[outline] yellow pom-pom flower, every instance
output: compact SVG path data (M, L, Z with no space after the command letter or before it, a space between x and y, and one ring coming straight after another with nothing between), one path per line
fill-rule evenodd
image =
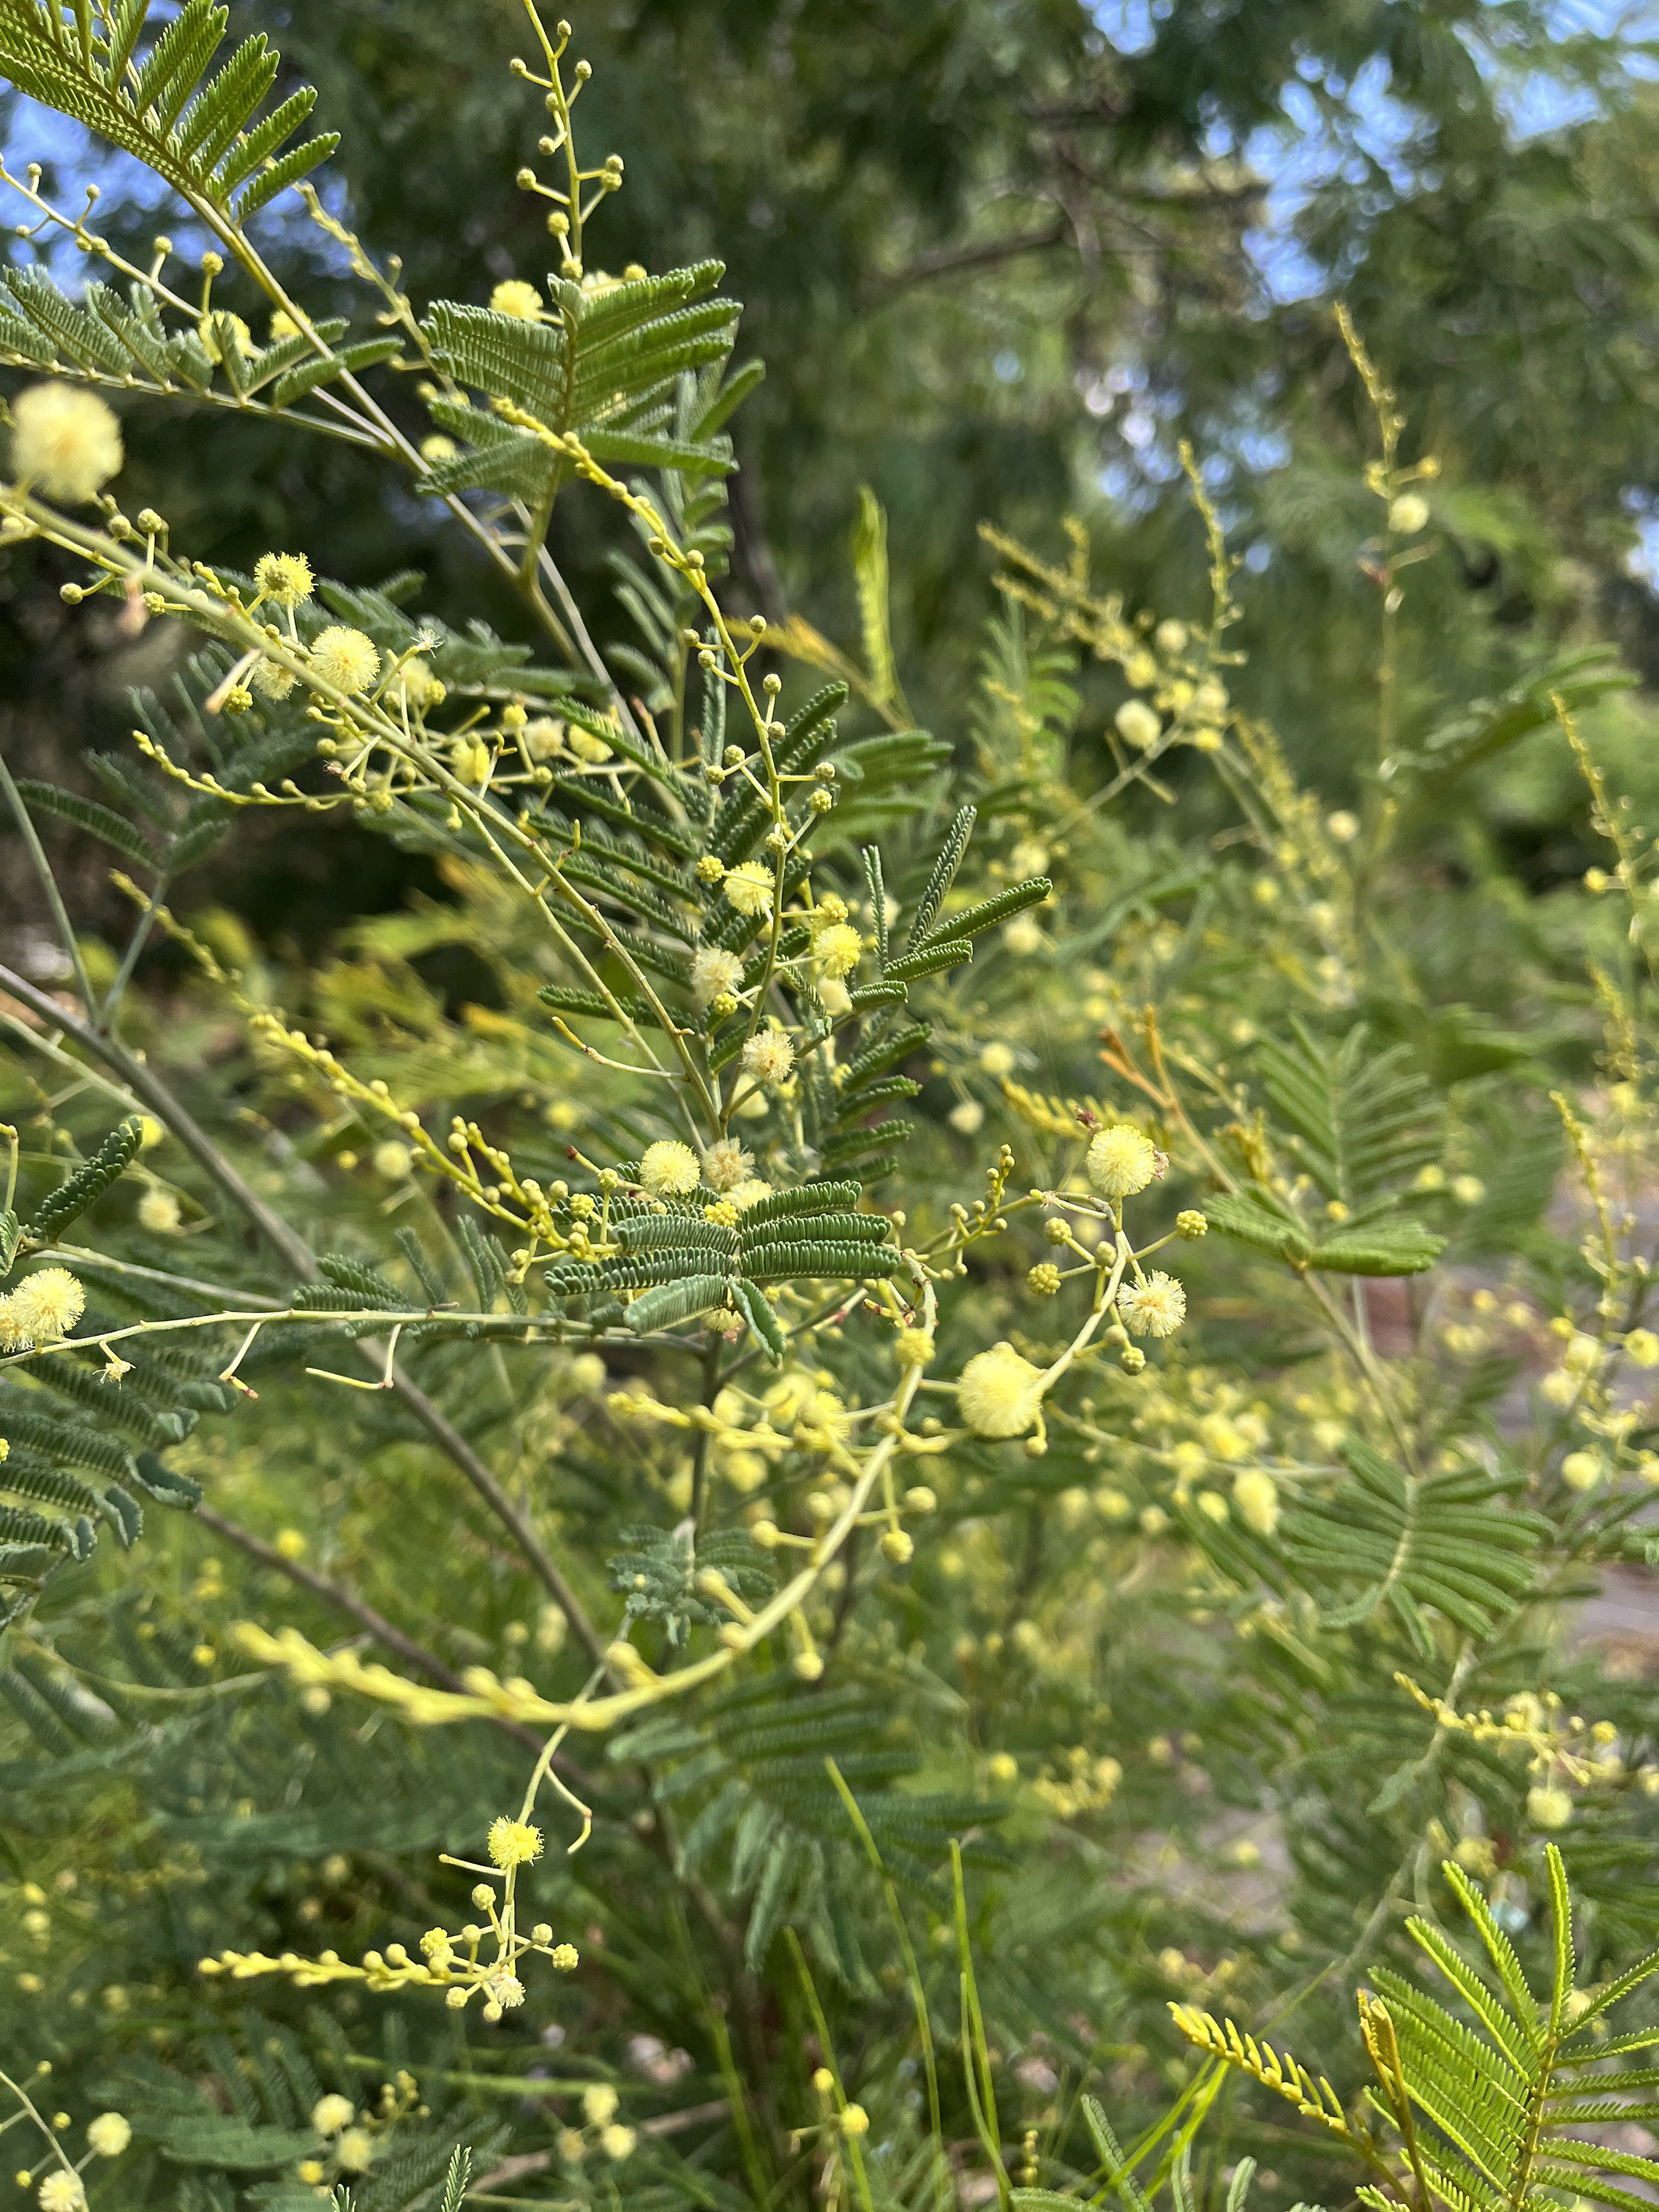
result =
M957 1389L958 1410L966 1425L979 1435L997 1440L1022 1436L1034 1425L1041 1409L1041 1371L1004 1341L969 1359L963 1370Z
M181 1227L181 1212L178 1200L173 1192L161 1185L153 1185L142 1194L137 1207L137 1218L141 1226L155 1234L175 1234Z
M1115 717L1115 727L1126 742L1138 750L1148 750L1156 744L1162 732L1162 724L1158 714L1140 699L1131 699L1119 708Z
M124 454L118 420L100 398L58 380L27 386L13 403L13 470L17 479L41 489L49 497L73 504L88 502L122 467Z
M1274 1533L1279 1516L1279 1492L1273 1477L1262 1470L1245 1470L1234 1479L1233 1502L1242 1521L1253 1533L1266 1537Z
M1127 1283L1120 1291L1117 1303L1121 1317L1133 1334L1166 1338L1180 1328L1186 1316L1186 1297L1183 1286L1175 1277L1155 1269L1148 1273L1144 1283Z
M508 279L497 284L491 293L489 305L493 311L517 319L533 320L538 318L543 305L542 296L532 285L522 280Z
M1582 1492L1592 1488L1600 1480L1604 1471L1603 1460L1599 1453L1590 1449L1578 1449L1566 1455L1561 1463L1562 1478L1571 1489Z
M17 1346L52 1342L63 1339L80 1319L85 1307L85 1292L81 1284L68 1270L59 1267L46 1267L26 1278L1 1305L6 1310L0 1316L0 1331L9 1330Z
M487 1838L487 1846L491 1863L503 1870L531 1863L542 1855L543 1832L532 1824L501 1816L492 1822Z
M387 702L394 707L404 705L414 713L441 703L446 695L446 687L434 675L429 662L417 654L404 662L390 678L386 688Z
M335 2136L351 2124L356 2116L356 2107L349 2099L336 2093L325 2095L313 2107L311 2116L312 2127L319 2136L326 2138Z
M722 1193L731 1193L749 1179L752 1173L753 1158L735 1139L726 1138L710 1146L702 1157L702 1178L711 1188Z
M1547 1831L1558 1830L1565 1826L1571 1819L1573 1808L1571 1794L1565 1789L1551 1784L1541 1784L1528 1790L1527 1801L1528 1818L1534 1828Z
M87 2200L84 2186L79 2175L73 2171L60 2168L49 2172L42 2181L38 2194L38 2202L42 2212L86 2212Z
M772 872L763 863L749 860L727 871L722 885L726 899L738 912L748 917L770 913L774 884Z
M691 960L690 981L693 1000L700 1008L706 1008L717 998L726 993L735 993L742 981L743 963L738 956L728 951L713 947L697 950Z
M319 681L350 696L367 690L379 673L380 660L380 650L364 633L347 625L331 625L321 632L311 647L310 664Z
M111 2112L97 2115L88 2126L88 2143L94 2154L102 2157L115 2157L124 2152L131 2143L132 2133L131 2124L122 2113Z
M742 1072L765 1087L774 1087L787 1080L794 1064L794 1048L789 1037L781 1030L767 1029L757 1031L744 1045L739 1060Z
M255 586L262 597L284 608L294 608L312 596L314 580L309 561L302 555L270 552L259 557L254 570Z
M861 934L850 923L839 923L824 928L818 935L814 945L814 959L822 972L832 979L841 979L850 974L857 965L865 950Z
M250 681L252 688L264 696L279 702L287 698L294 689L297 678L287 665L263 659L256 663L251 673Z
M699 1186L702 1171L697 1155L685 1144L674 1139L655 1141L645 1152L641 1164L640 1182L653 1197L687 1196Z
M345 2130L335 2147L335 2154L343 2172L362 2174L368 2170L375 2153L374 2139L365 2128L355 2127Z
M1159 1154L1148 1139L1131 1124L1121 1123L1101 1129L1091 1141L1086 1159L1086 1173L1092 1188L1102 1196L1115 1200L1134 1194L1146 1188L1159 1171Z

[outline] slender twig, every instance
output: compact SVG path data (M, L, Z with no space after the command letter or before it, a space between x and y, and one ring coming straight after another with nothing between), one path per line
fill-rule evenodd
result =
M70 961L81 1000L89 1017L95 1012L95 1000L71 922L33 821L3 757L0 757L0 791L3 791L49 907L64 951Z
M56 1024L91 1054L118 1071L135 1095L151 1108L210 1177L305 1282L321 1279L317 1261L307 1243L258 1194L153 1071L113 1037L106 1036L70 1015L49 996L0 964L0 987ZM441 1409L401 1370L392 1370L393 1393L456 1465L519 1542L524 1558L558 1605L586 1654L599 1663L606 1647L573 1589L520 1511L478 1455ZM374 1347L364 1343L359 1349L371 1359Z
M112 1029L119 1005L149 939L168 888L168 878L161 874L153 888L146 907L133 932L100 1014L99 1025L106 1030Z
M286 1555L235 1522L200 1504L191 1517L209 1532L232 1544L265 1567L283 1575L325 1602L349 1615L377 1641L440 1686L464 1692L466 1686L459 1674L385 1618L377 1609L349 1589ZM540 1752L543 1741L532 1729L502 1718L496 1723L520 1742ZM584 1771L567 1759L561 1761L568 1776L587 1784Z

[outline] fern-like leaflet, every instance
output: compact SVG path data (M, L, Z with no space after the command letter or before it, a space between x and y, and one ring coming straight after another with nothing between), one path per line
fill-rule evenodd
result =
M1650 2126L1659 2110L1650 2094L1656 2071L1617 2063L1659 2046L1659 2028L1608 2036L1607 2012L1659 1973L1659 1952L1651 1952L1613 1979L1589 1990L1577 1988L1570 1892L1561 1851L1546 1844L1553 1973L1547 1993L1536 1996L1487 1900L1455 1862L1443 1863L1443 1875L1473 1923L1486 1958L1477 1965L1431 1921L1413 1915L1407 1929L1458 2002L1455 2011L1389 1967L1373 1974L1380 1996L1359 1993L1361 2036L1376 2080L1366 2096L1375 2115L1399 2131L1405 2156L1385 2161L1375 2131L1349 2117L1327 2080L1194 2007L1172 2005L1175 2024L1187 2040L1291 2100L1359 2154L1391 2187L1363 2186L1358 2194L1376 2212L1393 2212L1401 2195L1435 2200L1456 2212L1540 2212L1565 2192L1620 2212L1639 2212L1659 2182L1659 2160L1613 2146L1584 2130L1631 2123Z
M817 1692L781 1671L762 1676L708 1704L700 1726L679 1721L652 1722L615 1740L606 1747L612 1760L646 1758L665 1765L658 1790L665 1800L687 1801L681 1851L687 1869L722 1875L732 1895L749 1900L744 1956L758 1971L781 1926L805 1926L815 1930L821 1954L849 1982L859 1976L860 1955L847 1891L853 1868L862 1856L860 1834L828 1768L833 1761L890 1873L905 1885L933 1895L953 1837L971 1835L970 1856L996 1863L1004 1855L986 1831L1006 1810L1000 1803L971 1796L915 1792L895 1786L921 1763L917 1747L893 1741L879 1707L859 1687Z
M0 71L30 96L58 109L141 161L225 228L234 228L329 156L339 141L328 133L279 153L316 104L313 88L301 87L260 123L253 120L277 75L280 58L262 33L240 45L214 76L206 74L225 36L229 9L212 0L188 0L140 56L138 50L149 24L150 0L112 0L108 7L64 6L59 0L0 0Z
M1442 1141L1440 1108L1404 1046L1373 1056L1364 1024L1355 1025L1334 1048L1323 1048L1304 1024L1296 1022L1289 1045L1265 1042L1256 1056L1259 1077L1290 1164L1324 1200L1323 1219L1312 1219L1281 1191L1258 1180L1207 1202L1212 1224L1248 1247L1304 1268L1358 1275L1387 1276L1422 1272L1432 1265L1444 1242L1423 1224L1399 1212L1404 1191L1416 1173L1438 1157Z

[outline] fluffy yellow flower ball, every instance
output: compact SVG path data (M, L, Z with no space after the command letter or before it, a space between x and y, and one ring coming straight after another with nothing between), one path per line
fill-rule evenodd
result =
M1041 1408L1041 1371L1005 1341L972 1358L964 1367L957 1389L958 1410L965 1424L978 1435L994 1439L1011 1438L1025 1433L1035 1424Z
M684 1142L670 1139L653 1142L645 1152L641 1164L640 1183L654 1197L685 1196L696 1188L701 1179L701 1167L696 1154Z
M1279 1516L1279 1496L1276 1484L1271 1475L1261 1470L1245 1470L1235 1478L1233 1494L1235 1506L1246 1527L1261 1537L1273 1534Z
M501 1816L492 1822L486 1843L491 1862L503 1870L532 1863L542 1855L543 1832L532 1824Z
M522 280L508 279L496 284L490 296L489 306L493 311L518 319L534 320L538 316L543 302L541 295L532 285Z
M702 1178L711 1188L722 1193L732 1192L745 1182L752 1175L753 1156L733 1138L717 1140L702 1156Z
M1542 1830L1558 1830L1565 1826L1571 1819L1573 1808L1571 1793L1558 1786L1545 1784L1529 1789L1527 1802L1528 1818L1534 1827Z
M37 487L50 497L73 504L88 502L122 467L124 456L119 424L114 414L99 397L58 380L27 386L13 403L13 468L16 478Z
M311 665L319 680L349 696L367 690L380 672L380 652L363 632L345 625L331 625L321 632L310 649Z
M726 993L735 993L742 982L743 963L736 954L720 948L702 948L692 956L690 983L693 998L699 1008L707 1008L716 998Z
M335 2146L335 2154L343 2172L360 2174L368 2171L375 2153L375 2141L365 2128L356 2127L346 2130Z
M442 702L447 689L434 672L429 661L416 654L403 663L389 679L386 693L388 702L393 708L405 704L410 711L418 712Z
M89 2124L87 2130L88 2145L95 2155L105 2157L118 2156L131 2143L132 2133L131 2124L123 2113L111 2112L99 2115Z
M177 1197L172 1191L161 1185L153 1185L140 1196L137 1208L137 1218L141 1226L156 1234L175 1234L181 1227L181 1212Z
M325 2138L337 2134L350 2124L355 2118L356 2109L351 2100L337 2093L324 2095L313 2108L311 2116L312 2126L318 2135Z
M770 913L775 879L770 870L763 863L749 860L727 871L723 880L724 895L728 903L742 915L754 916Z
M261 596L284 608L292 608L312 597L314 578L308 560L301 554L269 553L259 557L254 570L254 583Z
M264 696L277 701L285 700L293 690L296 679L293 671L280 664L263 659L255 665L249 678L252 688Z
M1181 1327L1186 1316L1186 1294L1179 1280L1163 1271L1152 1270L1143 1284L1129 1283L1121 1290L1117 1303L1121 1316L1133 1334L1166 1338Z
M1161 719L1152 708L1139 699L1131 699L1119 708L1115 717L1115 726L1125 741L1138 750L1148 750L1156 744L1162 732Z
M864 952L863 940L858 930L850 924L842 923L826 927L818 934L814 947L814 958L820 969L829 977L839 979L849 975L857 965Z
M774 1087L787 1080L794 1065L794 1049L791 1040L781 1030L766 1030L759 1031L744 1044L739 1060L743 1073L764 1086Z
M0 1299L0 1348L15 1350L63 1339L81 1317L85 1307L85 1291L76 1279L63 1267L46 1267L26 1277L9 1296Z
M85 2212L87 2200L84 2186L79 2175L71 2170L58 2169L48 2173L40 2185L37 2198L42 2212Z
M1090 1145L1086 1158L1086 1172L1091 1186L1101 1196L1118 1200L1146 1189L1158 1172L1160 1157L1148 1138L1130 1124L1112 1125L1097 1133Z

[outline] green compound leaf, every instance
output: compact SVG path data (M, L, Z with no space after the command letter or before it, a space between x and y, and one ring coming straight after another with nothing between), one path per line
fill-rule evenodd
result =
M135 73L131 64L150 15L149 0L98 12L80 8L72 28L54 0L0 0L0 72L20 90L75 120L143 163L193 204L210 209L228 229L331 154L338 142L331 133L311 141L258 176L234 204L234 187L255 167L270 159L310 112L317 95L302 87L260 125L252 120L277 74L279 57L262 33L241 44L211 80L204 73L225 37L229 11L212 0L190 0L161 33Z
M936 944L947 931L951 940L965 940L1047 900L1053 892L1052 880L1046 877L1035 877L974 906L944 916L920 943ZM895 962L887 972L903 972L902 963Z
M18 792L33 809L64 819L94 836L141 867L155 868L156 857L143 836L117 812L100 803L32 779L17 779Z
M1351 1235L1327 1238L1313 1247L1307 1261L1313 1269L1369 1277L1391 1277L1422 1273L1431 1268L1444 1247L1445 1240L1413 1220L1376 1223Z
M747 1319L757 1339L765 1346L775 1365L781 1365L787 1351L787 1342L770 1304L761 1288L754 1282L740 1279L732 1285L733 1301Z
M240 2118L191 2117L173 2120L162 2137L163 2154L174 2162L245 2171L264 2170L314 2154L319 2144L314 2131L252 2125Z
M1262 1186L1251 1183L1236 1194L1221 1193L1206 1199L1203 1209L1211 1225L1259 1253L1304 1264L1313 1247L1306 1230L1295 1211Z
M1267 1041L1257 1053L1257 1066L1263 1090L1285 1135L1285 1149L1327 1199L1352 1207L1407 1184L1419 1170L1440 1158L1443 1111L1429 1082L1412 1066L1412 1054L1403 1045L1373 1055L1366 1027L1358 1024L1334 1047L1322 1046L1302 1022L1295 1021L1289 1046Z
M579 285L553 282L547 319L535 320L453 301L436 301L423 327L440 364L458 383L520 408L556 437L574 434L599 462L631 467L650 466L694 477L727 472L732 465L730 445L712 425L684 438L663 434L662 413L683 376L725 362L733 342L740 304L725 298L701 299L724 275L723 264L711 259L659 276L628 281L590 298ZM432 404L433 417L450 436L466 439L471 450L434 465L426 480L434 490L489 488L539 500L567 479L573 465L535 434L477 410L440 400Z
M137 1116L130 1116L116 1126L93 1157L83 1163L58 1188L43 1200L26 1224L24 1232L35 1244L51 1241L91 1206L103 1192L116 1182L138 1152L143 1141L143 1123Z
M1205 1211L1211 1225L1252 1249L1297 1267L1353 1275L1390 1277L1425 1272L1434 1264L1446 1241L1413 1219L1382 1218L1393 1200L1381 1202L1352 1224L1317 1238L1291 1206L1261 1184L1250 1184L1236 1193L1217 1194L1205 1200Z
M647 1290L626 1308L627 1324L637 1334L669 1326L725 1304L730 1279L723 1274L698 1273Z

